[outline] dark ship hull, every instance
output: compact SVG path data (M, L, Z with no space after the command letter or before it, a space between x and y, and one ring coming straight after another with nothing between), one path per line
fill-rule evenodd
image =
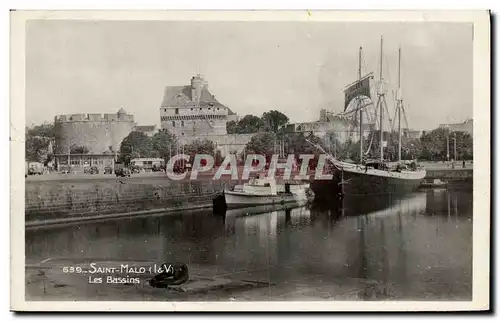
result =
M426 171L410 173L406 175L396 172L374 171L373 170L365 172L361 170L354 171L340 170L335 170L334 177L330 180L317 180L312 183L311 187L315 195L315 200L327 201L333 198L362 195L404 195L416 191L419 187Z

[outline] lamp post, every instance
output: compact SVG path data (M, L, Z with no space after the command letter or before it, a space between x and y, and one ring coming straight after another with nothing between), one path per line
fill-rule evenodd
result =
M454 160L456 161L458 160L457 156L456 141L456 132L454 132L454 139L453 137L454 141Z
M450 158L449 147L449 126L447 126L446 129L447 129L446 132L446 139L447 155L447 161L448 163Z
M71 158L70 156L71 152L70 147L71 149L71 143L72 142L68 141L68 151L67 155L68 165L68 172L70 171L71 167L70 158Z

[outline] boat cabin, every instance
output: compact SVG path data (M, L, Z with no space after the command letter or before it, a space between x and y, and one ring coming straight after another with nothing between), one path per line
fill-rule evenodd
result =
M365 166L368 167L379 170L389 170L389 168L386 163L379 161L370 161L365 163Z
M254 177L247 183L243 184L243 192L256 195L277 195L278 190L275 178L263 177Z

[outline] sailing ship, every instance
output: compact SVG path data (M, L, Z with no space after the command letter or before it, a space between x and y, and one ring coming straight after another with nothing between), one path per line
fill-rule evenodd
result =
M328 181L315 181L311 186L317 199L330 199L335 195L342 197L349 195L378 194L401 194L417 190L421 182L426 175L426 171L413 162L408 166L403 162L401 153L402 143L401 114L403 110L403 101L401 93L401 79L400 75L401 57L401 49L399 49L398 80L398 93L396 99L396 111L398 115L398 162L391 164L384 159L384 148L386 144L384 140L384 106L387 111L387 107L383 83L383 38L381 38L380 57L380 66L379 84L377 92L377 101L375 109L379 114L379 134L380 160L363 160L365 153L363 146L364 135L363 116L366 108L374 103L366 103L367 96L371 102L371 91L370 84L373 77L372 73L362 77L361 70L362 49L360 46L359 56L358 80L350 85L344 90L345 96L344 113L353 100L355 104L354 115L360 114L358 119L359 125L360 157L358 162L343 162L323 150L320 146L316 145L323 152L329 155L333 179Z

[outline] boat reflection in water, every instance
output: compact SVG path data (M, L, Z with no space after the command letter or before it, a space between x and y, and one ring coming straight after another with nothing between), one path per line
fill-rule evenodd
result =
M309 225L311 218L311 212L306 206L298 207L282 207L278 209L265 206L258 207L243 209L236 209L227 211L224 220L226 231L232 234L236 233L236 229L240 229L239 232L246 234L251 234L260 233L268 236L276 235L281 227L291 224L300 224ZM270 211L270 209L274 209L274 211Z
M313 210L323 211L328 210L339 217L345 217L365 215L369 214L372 215L382 211L390 213L405 204L408 209L411 207L417 212L420 210L425 210L425 192L418 192L410 194L393 194L389 193L372 195L347 195L341 199L333 199L329 201L320 201L313 203Z
M311 207L283 208L258 208L227 212L222 217L209 212L172 214L159 217L145 217L76 225L51 229L26 231L26 258L41 260L51 257L74 257L80 259L133 260L150 261L177 261L192 265L203 265L216 274L225 274L250 280L271 281L274 285L269 290L269 300L282 299L277 292L295 292L310 289L323 289L339 300L343 293L353 293L360 299L371 299L374 292L379 299L420 300L470 300L472 295L472 192L467 190L429 190L402 198L378 195L355 198L346 197L341 204L315 204Z

